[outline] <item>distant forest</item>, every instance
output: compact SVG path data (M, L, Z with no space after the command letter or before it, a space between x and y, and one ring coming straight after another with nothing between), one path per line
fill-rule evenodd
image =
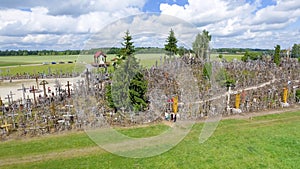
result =
M95 53L95 52L100 50L107 54L119 54L120 50L120 48L113 47L111 48L101 48L85 50L66 50L62 51L50 50L0 50L0 56L18 56L37 55L41 56L50 55L90 55ZM233 54L242 54L246 52L247 51L257 52L261 52L265 54L273 54L275 50L265 49L259 49L239 48L220 48L218 49L212 49L212 53ZM165 52L164 48L152 47L136 47L135 49L135 53L137 54L158 53L163 53ZM185 52L194 52L191 50L185 49Z

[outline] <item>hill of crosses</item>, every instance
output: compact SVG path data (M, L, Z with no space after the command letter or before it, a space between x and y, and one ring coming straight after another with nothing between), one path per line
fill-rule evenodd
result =
M300 64L296 59L282 56L280 64L276 65L270 57L263 57L257 60L240 61L236 60L229 62L224 59L212 60L208 57L204 59L188 53L180 57L162 55L152 67L140 69L142 76L147 83L147 89L145 94L146 104L138 109L123 107L111 107L107 92L113 92L114 88L110 87L114 82L114 73L107 71L108 64L103 59L107 58L105 54L98 61L98 51L94 63L89 65L80 75L76 74L73 80L63 85L59 77L54 83L55 91L47 91L47 75L35 75L37 85L27 89L24 85L19 92L23 92L23 97L19 99L14 99L14 93L8 93L7 97L0 101L0 129L1 141L14 137L29 137L67 131L74 131L111 126L128 126L146 124L166 121L170 123L176 123L176 121L201 120L220 115L229 116L236 114L244 114L297 106L299 99L297 94L299 90ZM30 99L24 95L31 95ZM38 89L38 85L42 86Z

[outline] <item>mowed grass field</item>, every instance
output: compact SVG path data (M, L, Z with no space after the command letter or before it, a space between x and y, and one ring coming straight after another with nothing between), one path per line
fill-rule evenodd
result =
M256 117L249 119L236 119L222 120L213 134L205 143L199 144L199 135L204 123L198 123L194 125L190 133L176 146L167 152L160 155L148 158L137 159L121 157L107 152L100 148L83 132L56 135L30 139L6 141L0 143L0 168L106 168L199 168L299 168L300 164L300 111ZM125 129L117 129L130 137L148 137L159 134L169 128L162 124L157 124L146 127Z
M81 72L84 68L84 64L91 64L94 60L92 55L67 55L69 56L64 55L60 56L61 55L50 55L46 56L0 56L0 76L14 75L19 74L30 73L28 74L47 73L49 72L49 68L53 73L57 73L64 72L62 73ZM156 64L156 60L159 65L161 57L163 59L166 54L137 54L135 55L138 60L140 60L141 65L148 68ZM239 61L242 55L223 55L226 60L231 61L235 58ZM218 60L218 54L212 54L211 56L212 60ZM116 55L108 55L107 61L110 62ZM68 61L72 61L74 64L67 64ZM52 66L51 62L55 62L58 63ZM65 64L59 64L59 62L65 62ZM43 65L43 63L49 63L49 65Z

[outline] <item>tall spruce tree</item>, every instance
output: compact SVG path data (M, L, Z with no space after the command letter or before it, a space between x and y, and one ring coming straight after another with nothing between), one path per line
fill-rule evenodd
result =
M132 55L135 53L135 48L133 44L131 35L130 34L129 30L128 30L125 32L125 36L123 38L124 42L120 44L124 47L120 50L120 54L122 58L123 56L123 59L127 59L125 58Z
M123 109L127 111L138 111L143 109L147 107L146 100L147 82L144 78L142 73L142 69L138 61L134 56L135 51L131 37L129 31L125 32L124 42L122 43L123 47L121 50L121 54L123 57L124 61L120 63L119 67L115 71L112 79L111 90L109 90L113 104L109 103L110 107L114 107L118 109Z
M274 59L273 57L274 63L278 66L280 63L280 45L276 45L275 48Z
M178 50L177 45L177 40L175 36L175 34L172 28L170 31L170 33L166 41L167 44L165 44L165 49L167 52L167 54L171 56L177 54Z

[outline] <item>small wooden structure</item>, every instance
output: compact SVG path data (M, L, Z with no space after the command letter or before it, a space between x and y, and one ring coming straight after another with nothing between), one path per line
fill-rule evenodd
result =
M106 61L107 55L101 51L97 51L94 55L94 63L92 63L92 66L97 67L105 67L109 65L107 65L108 63Z

